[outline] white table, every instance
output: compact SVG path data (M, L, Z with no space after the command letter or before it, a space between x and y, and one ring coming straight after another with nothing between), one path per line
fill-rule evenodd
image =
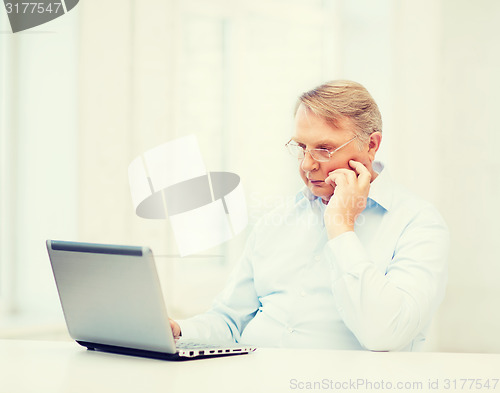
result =
M357 351L304 350L288 349L260 349L248 355L180 362L172 362L89 351L72 342L59 342L0 340L0 393L115 392L153 393L158 392L322 392L347 391L423 391L500 392L500 380L497 384L494 379L500 379L500 354L408 353L380 353ZM489 380L489 389L483 385Z

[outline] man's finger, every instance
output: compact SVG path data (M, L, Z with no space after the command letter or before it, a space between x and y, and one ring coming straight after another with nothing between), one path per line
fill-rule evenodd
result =
M371 180L371 175L367 168L360 162L353 160L349 160L349 164L356 172L359 175L358 178L361 184L366 185L364 184L369 184Z
M326 180L325 178L325 183L338 186L347 185L348 181L346 177L346 174L342 172L332 172Z
M178 339L180 336L180 329L179 325L175 321L170 318L169 319L170 324L174 337L174 339Z
M334 171L330 172L329 175L343 175L348 183L351 184L356 181L357 177L356 172L350 169L343 168L339 168Z

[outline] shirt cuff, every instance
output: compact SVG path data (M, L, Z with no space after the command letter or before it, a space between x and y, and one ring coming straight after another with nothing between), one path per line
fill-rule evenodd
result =
M188 320L177 320L175 321L179 324L181 331L181 335L180 339L183 340L189 340L196 339L197 337L197 333L196 324L194 321Z
M350 272L354 273L356 266L369 261L369 257L355 232L350 231L342 234L328 241L325 247L325 252L329 261L330 261L336 277L339 278L343 275Z

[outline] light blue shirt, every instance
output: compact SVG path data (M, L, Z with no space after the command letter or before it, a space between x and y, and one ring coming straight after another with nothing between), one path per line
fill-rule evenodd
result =
M367 349L377 351L400 350L418 350L423 342L432 317L444 296L447 277L447 260L449 245L449 234L445 223L434 207L393 182L381 163L374 163L374 168L379 174L371 185L366 208L357 219L354 229L328 241L323 219L325 204L305 187L291 203L285 203L260 220L249 237L246 247L224 290L215 300L212 309L205 313L179 322L183 338L217 342L230 340L260 347L287 347L341 349Z

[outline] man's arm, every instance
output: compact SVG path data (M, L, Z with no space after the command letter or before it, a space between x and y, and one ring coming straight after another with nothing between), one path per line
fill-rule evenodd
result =
M397 350L406 347L429 323L444 295L447 273L447 263L449 236L447 228L437 211L429 205L416 212L399 239L393 256L385 272L376 266L365 250L363 245L353 231L354 221L364 208L369 189L369 172L360 163L353 163L356 172L343 169L332 174L331 178L336 184L335 192L325 212L325 223L330 238L326 248L326 253L332 264L332 288L340 314L346 324L365 348L378 351Z
M239 341L242 331L254 316L261 304L255 291L252 261L255 238L254 231L249 238L242 256L231 274L223 291L216 297L210 310L204 313L185 320L169 321L175 338L192 339L210 342L218 342Z
M447 274L447 259L449 240L447 228L437 215L433 208L429 207L418 214L407 227L398 242L393 258L385 272L372 261L354 232L346 232L327 243L327 253L332 263L332 288L339 312L345 323L365 348L377 351L399 350L405 347L428 326L433 315L444 296Z

